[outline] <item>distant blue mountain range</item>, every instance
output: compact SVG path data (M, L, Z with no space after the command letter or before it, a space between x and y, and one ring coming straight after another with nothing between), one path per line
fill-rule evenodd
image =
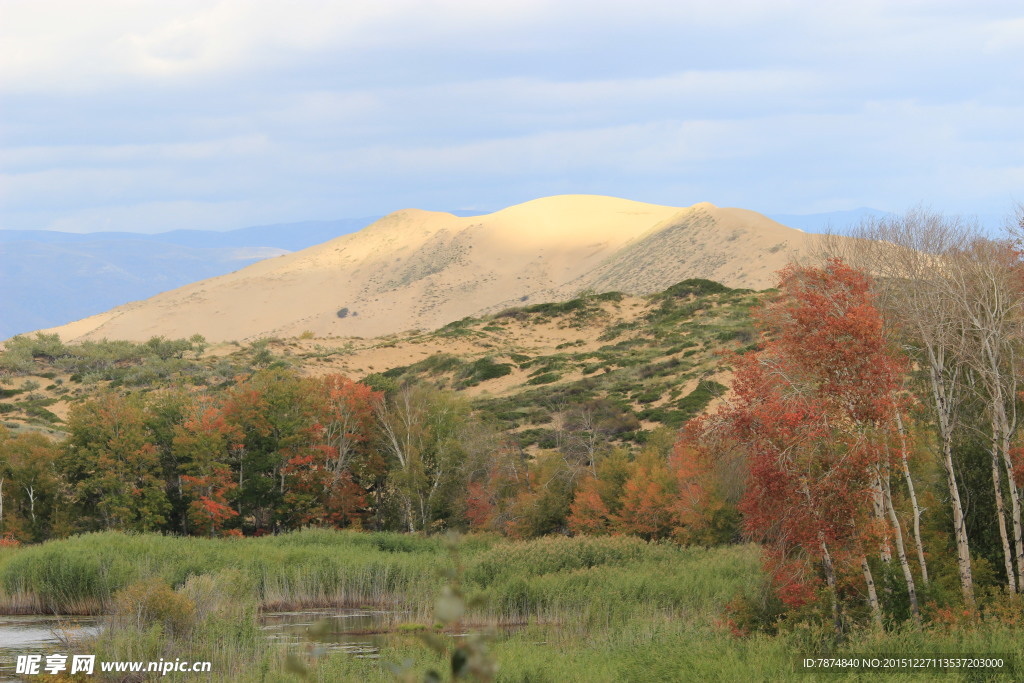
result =
M130 301L143 299L193 282L232 272L262 259L310 247L359 230L377 220L380 216L326 221L311 221L250 227L228 231L178 230L155 234L103 232L81 234L50 231L0 230L0 341L17 334L59 325L100 313ZM455 215L470 216L477 212L457 211Z
M330 221L319 221L251 227L226 232L183 230L154 234L117 232L78 234L49 231L0 230L0 339L46 327L63 324L194 282L237 270L266 257L296 251L358 230L375 221L376 217Z
M813 233L827 233L848 234L852 228L865 219L882 218L891 214L889 212L863 207L851 210L811 214L767 214L770 218L790 227ZM972 216L963 216L969 219L976 219L984 232L993 235L997 234L1004 223L1006 216L995 214L983 214Z
M187 230L177 230L154 234L123 232L70 233L38 230L0 230L0 243L23 242L54 244L122 243L128 241L166 244L198 249L238 247L270 247L295 251L356 231L375 221L380 217L368 217L331 221L311 221L250 227L227 231Z

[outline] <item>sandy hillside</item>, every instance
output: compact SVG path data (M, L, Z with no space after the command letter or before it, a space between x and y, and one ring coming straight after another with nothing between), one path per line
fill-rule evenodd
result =
M761 289L772 285L772 273L807 248L813 236L777 223L755 212L717 207L704 203L687 208L661 206L602 196L568 195L535 200L484 216L462 217L413 209L398 211L359 231L302 251L262 261L234 273L196 283L47 331L59 333L65 341L103 338L144 340L153 336L186 337L199 332L212 342L272 336L292 337L308 331L318 336L373 336L413 329L432 329L461 318L514 305L568 299L585 289L646 294L691 277L706 277L734 287Z

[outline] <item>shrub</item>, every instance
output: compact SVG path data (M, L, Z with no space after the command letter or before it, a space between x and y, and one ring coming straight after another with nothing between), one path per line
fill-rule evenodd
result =
M497 378L508 375L512 372L512 365L509 363L497 363L489 358L482 358L468 365L468 372L464 382L466 386L472 386L481 382Z
M196 623L196 604L184 594L175 591L160 578L151 578L130 585L115 594L113 601L113 615L117 626L138 631L148 630L151 626L158 624L162 626L164 633L180 636L188 633Z
M712 380L702 380L690 395L678 400L676 404L681 411L687 415L686 419L696 416L706 408L713 398L723 394L726 390L725 386Z
M537 385L548 384L556 381L561 378L561 374L554 372L546 372L529 379L527 383L531 385Z
M191 575L180 589L180 595L191 602L195 607L195 618L197 622L209 622L212 618L242 623L251 617L255 611L254 592L254 583L239 570L230 569L211 574Z
M686 298L692 295L697 296L732 292L732 289L718 282L700 278L691 278L672 285L665 290L665 295L680 298Z

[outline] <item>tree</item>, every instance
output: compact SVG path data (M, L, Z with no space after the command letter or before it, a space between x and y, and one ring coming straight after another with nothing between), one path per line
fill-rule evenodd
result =
M568 519L569 530L576 534L600 535L608 533L611 523L612 516L599 491L599 480L595 478L587 478L577 490L570 508L570 515Z
M58 465L71 486L78 511L86 527L138 531L155 531L164 525L169 507L160 468L159 456L146 427L144 407L140 398L107 392L94 399L72 407L67 423L69 435Z
M186 387L177 387L172 389L151 394L145 406L146 428L158 453L161 466L161 477L164 481L170 509L168 516L168 528L186 534L190 531L189 513L189 502L183 488L182 471L182 462L174 447L174 439L177 431L186 420L197 398Z
M180 484L183 496L188 502L187 518L192 530L212 537L223 531L226 523L238 514L230 505L229 498L237 486L228 462L230 444L238 440L238 434L225 419L223 411L209 395L198 395L189 409L185 421L174 428L173 451L180 465Z
M450 506L453 501L462 498L457 492L465 483L465 455L461 438L470 418L468 405L459 397L427 387L406 385L401 387L376 404L376 417L382 436L382 445L390 460L389 481L398 502L403 525L410 532L431 530L453 518L455 512Z
M632 473L623 486L621 508L613 519L614 528L621 533L634 534L648 540L656 540L668 537L674 527L672 499L673 495L672 479L664 460L656 453L646 451L636 462Z
M0 439L0 470L6 462L6 470L9 475L8 483L13 504L11 512L17 512L27 527L22 540L42 541L49 535L50 516L59 494L59 483L56 473L55 465L59 452L57 445L48 438L38 433L22 433L6 440ZM0 531L6 530L0 526Z
M914 209L900 216L871 220L854 229L854 240L833 240L825 248L834 255L842 256L854 266L874 276L876 300L893 335L924 371L924 389L921 403L930 409L939 447L939 457L945 473L957 555L957 565L963 599L970 609L975 603L970 547L957 472L959 464L954 448L954 438L959 425L959 408L964 396L964 366L956 354L968 343L960 312L950 305L948 271L944 265L951 255L966 248L977 236L977 229L956 218L950 218L921 209Z
M768 569L785 585L784 596L794 603L811 595L807 589L792 585L800 558L815 558L820 562L833 603L833 617L837 635L844 631L839 591L840 575L859 566L875 623L881 626L881 609L866 549L880 527L872 503L878 488L890 434L888 427L897 397L903 362L889 350L880 314L873 304L868 277L837 259L830 259L822 268L790 266L780 273L779 296L760 311L764 334L761 349L736 359L735 400L709 424L724 431L747 452L750 471L749 485L741 506L748 534L767 544ZM916 595L912 575L906 574L909 592L916 611Z
M329 375L324 377L306 380L309 391L309 412L304 429L306 436L284 466L284 475L287 479L285 499L292 524L326 523L341 527L361 522L367 507L366 492L377 487L384 474L384 461L371 445L374 434L374 407L382 398L382 394L339 375Z
M675 491L672 503L675 526L673 536L679 541L686 544L712 545L734 541L738 538L740 524L738 507L747 483L746 463L742 449L715 430L709 428L707 417L698 417L690 421L681 432L668 459L668 467L674 479Z
M465 516L471 529L507 532L515 517L515 505L520 496L528 492L529 482L529 467L524 453L512 442L493 434L491 438L485 438L469 450L468 471L469 484L467 488Z
M294 372L278 368L260 370L248 378L242 379L226 393L223 406L224 418L237 437L229 445L232 470L238 482L236 509L245 524L256 530L279 529L286 521L289 511L284 500L287 482L284 469L288 460L309 444L310 435L306 430L311 394L307 384Z
M1017 410L1020 377L1024 369L1024 266L1021 260L1021 252L1009 242L977 237L947 256L944 269L949 301L956 313L966 342L958 355L976 381L971 383L985 405L997 522L1003 548L1008 587L1011 593L1024 588L1024 544L1022 540L1021 503L1012 454L1018 427ZM1013 536L1012 546L1007 533L1003 478L1005 472Z
M622 448L616 448L600 461L597 467L596 476L585 478L576 490L568 521L569 527L574 533L595 534L610 533L618 514L623 506L624 492L627 482L633 477L635 465L630 459L627 451Z
M511 505L508 533L515 538L529 538L552 533L565 533L569 528L569 518L573 497L580 472L568 464L563 454L557 451L545 451L538 454L529 465L528 485L521 490Z

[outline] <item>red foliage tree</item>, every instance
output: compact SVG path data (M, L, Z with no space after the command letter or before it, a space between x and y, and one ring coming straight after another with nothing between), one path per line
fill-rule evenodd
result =
M569 530L576 534L605 534L609 531L611 514L601 496L599 489L599 481L595 478L587 478L577 491L570 507L570 515L568 519Z
M367 492L384 473L384 462L376 450L369 447L374 428L374 404L382 398L380 393L340 375L330 375L307 381L308 397L305 437L291 448L282 472L287 488L284 499L288 517L293 524L326 524L342 527L360 524L367 510Z
M883 321L872 301L869 278L838 260L829 260L823 268L790 266L781 273L778 297L761 311L765 333L761 349L736 359L735 400L713 421L746 449L750 481L741 505L747 534L766 545L767 563L785 600L794 606L808 599L820 578L816 571L798 571L800 563L817 562L831 591L837 630L842 630L838 590L843 575L862 569L876 621L880 620L877 598L865 552L873 528L872 503L904 362L889 351L883 332Z
M487 489L483 483L474 480L467 485L466 510L465 514L471 528L476 530L488 528L493 516L495 506Z
M176 456L182 463L181 489L185 497L189 499L188 516L193 532L213 536L224 531L226 523L239 514L229 505L229 498L237 487L228 461L230 444L240 439L238 433L225 419L223 411L210 397L202 395L197 397L183 422L174 428L173 447Z

